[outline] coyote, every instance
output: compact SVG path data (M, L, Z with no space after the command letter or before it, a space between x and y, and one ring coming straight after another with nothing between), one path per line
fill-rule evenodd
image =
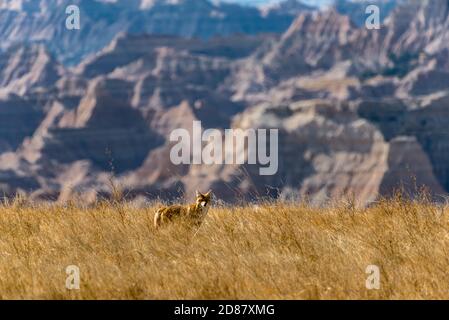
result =
M154 217L154 225L156 229L162 224L166 222L171 221L175 218L185 218L190 222L195 225L200 226L202 222L206 215L210 205L212 192L210 191L205 194L203 194L196 190L196 203L186 206L177 205L165 207L163 207L157 210Z

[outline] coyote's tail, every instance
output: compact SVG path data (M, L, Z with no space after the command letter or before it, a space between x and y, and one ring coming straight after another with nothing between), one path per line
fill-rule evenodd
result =
M160 226L162 217L161 212L163 210L159 209L158 209L155 214L154 217L154 227L157 228Z

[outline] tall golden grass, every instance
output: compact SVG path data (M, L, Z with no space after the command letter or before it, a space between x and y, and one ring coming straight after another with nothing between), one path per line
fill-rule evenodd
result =
M90 207L82 208L75 205L33 205L20 200L0 206L0 298L5 299L444 299L449 297L449 211L447 206L433 204L428 200L410 201L396 198L391 200L383 200L368 208L358 208L350 202L330 205L325 208L278 203L255 206L212 208L205 222L198 231L187 228L180 221L156 231L153 227L154 207L142 209L127 203L102 202ZM65 268L70 265L77 265L80 269L80 290L67 290ZM380 272L380 290L369 290L364 286L369 275L365 272L368 265L378 265Z

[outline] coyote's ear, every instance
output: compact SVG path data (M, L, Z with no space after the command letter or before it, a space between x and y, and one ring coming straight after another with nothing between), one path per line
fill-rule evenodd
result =
M212 191L213 190L209 190L205 195L207 197L209 197L211 195Z
M202 195L197 189L196 192L196 197L198 197Z

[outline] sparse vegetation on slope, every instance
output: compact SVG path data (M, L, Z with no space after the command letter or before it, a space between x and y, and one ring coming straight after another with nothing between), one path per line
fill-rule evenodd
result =
M449 260L449 208L423 200L412 202L398 198L380 202L367 209L358 209L349 202L322 208L313 208L305 205L273 204L243 207L213 208L198 233L177 222L156 231L153 227L153 215L155 208L139 209L129 204L112 204L104 202L90 208L80 208L74 205L29 205L22 201L3 205L0 210L0 298L8 299L223 299L394 299L449 298L449 283L447 279ZM365 284L368 276L365 272L367 265L378 265L381 272L381 290L367 290ZM67 265L77 265L80 269L80 290L68 290L65 286Z

